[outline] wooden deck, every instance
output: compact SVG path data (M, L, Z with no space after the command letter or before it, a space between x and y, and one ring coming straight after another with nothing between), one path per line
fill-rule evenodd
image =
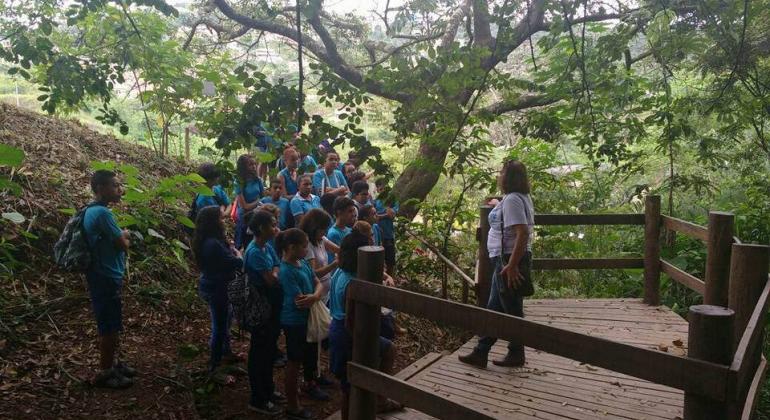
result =
M460 363L456 355L469 351L475 343L474 339L453 353L444 355L431 354L407 368L397 376L413 384L497 418L516 419L525 418L586 420L600 418L643 419L674 419L682 417L683 392L671 388L531 349L527 349L527 364L522 368L500 368L490 362L487 369L480 369ZM526 300L525 312L528 319L587 334L679 355L686 354L688 322L667 308L647 306L638 299L597 299L587 300L560 299L556 300ZM383 419L406 420L433 418L416 411L408 410L379 417ZM505 342L497 342L489 359L502 356L506 352Z

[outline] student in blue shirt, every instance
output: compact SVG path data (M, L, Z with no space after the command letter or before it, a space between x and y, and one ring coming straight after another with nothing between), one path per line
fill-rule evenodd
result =
M347 289L357 270L357 254L360 247L369 245L369 238L365 235L354 231L343 239L341 246L338 260L339 268L331 278L329 306L332 319L329 335L329 342L330 346L329 355L330 368L333 374L339 379L343 392L343 397L341 414L343 420L347 420L349 416L348 412L350 385L347 380L346 364L352 359L353 338L351 332L353 327L352 323L353 319L346 316L346 301ZM383 337L379 337L380 370L391 375L396 355L396 350L391 341ZM378 412L394 411L400 409L401 405L391 400L379 399L378 404Z
M392 192L388 187L386 179L380 178L375 181L377 193L377 199L373 202L377 211L378 224L380 228L382 236L382 245L385 250L385 262L386 270L390 276L394 276L396 271L396 245L394 223L396 215L399 210L399 205L392 196Z
M291 213L297 226L301 223L302 217L311 210L315 208L320 208L320 198L312 193L312 184L311 175L306 174L301 176L300 175L298 191L291 200L290 205Z
M307 325L311 306L321 300L323 292L321 284L305 258L309 242L307 235L301 229L291 228L279 234L275 241L283 255L279 271L279 279L283 292L283 304L280 319L286 339L286 347L288 359L285 376L285 389L288 399L286 413L290 419L311 419L313 414L299 406L298 394L298 376L301 363L306 386L305 392L312 398L319 400L329 400L329 395L319 389L315 381L315 373L317 369L316 344L307 342Z
M355 222L357 217L357 211L352 199L345 197L336 197L334 204L335 224L329 230L327 234L327 239L338 247L340 245L344 237L350 233L351 227ZM329 264L335 259L335 254L329 251L327 260Z
M351 187L351 197L359 211L362 207L370 203L369 186L367 182L363 180L359 180L354 182Z
M94 382L95 386L117 389L127 388L133 384L132 377L136 375L136 370L117 360L116 354L119 343L119 334L122 330L122 290L126 252L130 246L129 232L120 228L108 205L120 202L123 192L122 187L114 172L99 169L91 177L91 188L94 194L94 200L85 211L82 222L86 240L91 251L91 264L86 273L86 278L99 337L100 371L96 376Z
M326 156L324 167L315 172L313 176L313 192L319 196L329 193L339 196L347 194L348 190L347 182L343 174L336 168L339 163L339 158L336 152L329 152Z
M255 160L251 155L245 154L238 158L236 166L238 178L234 184L234 191L236 195L236 202L238 207L237 218L235 233L235 246L239 249L243 249L248 245L251 240L251 236L247 232L247 224L244 216L260 205L260 201L264 191L264 187L262 181L259 177L257 171L257 165Z
M382 242L380 229L377 223L377 217L376 210L373 205L369 204L363 206L359 212L358 219L360 221L365 221L370 224L372 233L372 245L381 246Z
M272 179L270 185L269 195L260 200L262 204L273 204L279 209L280 215L278 218L278 226L281 231L294 226L289 226L289 219L291 218L290 203L289 199L282 196L281 182L277 179Z
M284 197L291 200L298 190L299 170L298 172L299 153L294 147L289 147L284 150L283 157L286 167L280 170L278 174L278 179L280 180Z
M197 172L205 181L207 186L213 191L213 196L207 196L196 193L195 202L195 213L208 206L216 206L220 208L222 216L228 214L230 209L230 201L226 193L219 183L220 175L218 168L213 163L207 162L200 165Z
M197 264L201 272L199 283L199 293L203 300L209 305L211 320L210 351L209 372L214 375L224 357L228 357L232 360L236 359L231 350L229 331L231 319L229 309L229 302L227 292L227 284L235 278L236 270L244 265L241 254L227 239L224 222L219 208L212 206L202 208L197 214L195 231L192 243L192 250ZM215 379L225 384L235 380L231 377L215 375Z
M275 250L270 244L278 232L276 219L272 214L259 210L250 215L249 228L254 234L254 238L249 244L244 255L244 267L248 277L249 284L265 295L271 305L271 316L262 328L251 332L248 360L248 372L250 387L250 396L249 409L267 415L277 415L280 411L276 404L285 401L285 396L276 392L273 377L273 363L278 350L277 343L280 332L280 317L283 301L283 294L278 277L280 261Z

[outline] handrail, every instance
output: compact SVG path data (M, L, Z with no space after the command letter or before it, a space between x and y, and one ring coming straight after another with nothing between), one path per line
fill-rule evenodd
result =
M721 401L726 401L729 368L725 366L617 342L564 329L473 306L453 302L404 290L384 286L359 280L352 280L347 293L349 299L366 304L387 307L437 322L462 328L481 334L517 342L536 349L643 379Z
M674 280L694 291L702 295L705 293L705 282L694 276L680 269L664 259L660 259L661 266L661 270Z
M645 225L644 214L630 213L628 214L535 214L534 219L535 225Z
M681 219L665 215L661 215L662 223L665 228L674 231L684 234L686 236L700 240L704 242L708 242L708 230L707 228Z
M751 420L753 416L759 396L761 393L762 383L767 370L767 361L762 355L760 363L752 380L746 398L742 412L741 420Z
M644 268L644 260L640 258L578 258L574 259L560 258L535 258L533 261L533 270L540 270L577 269L619 269Z
M737 382L739 385L745 380L751 365L749 357L753 356L750 353L756 346L762 336L764 324L770 302L770 276L768 281L765 285L740 340L730 367L730 371L737 373Z
M469 276L460 268L449 259L445 256L434 246L407 229L406 232L411 236L422 243L432 251L440 259L468 284L473 286L477 285L474 279Z

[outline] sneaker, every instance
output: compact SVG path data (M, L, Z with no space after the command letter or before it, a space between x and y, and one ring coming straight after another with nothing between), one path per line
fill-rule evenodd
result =
M285 413L288 419L305 420L309 420L313 419L313 414L309 410L302 408L295 411L287 409Z
M128 366L124 361L120 361L115 364L114 368L123 376L127 378L133 378L137 376L138 372L135 368Z
M329 395L318 387L316 384L312 384L303 389L303 394L309 398L313 400L320 401L328 401L331 399Z
M133 381L130 379L122 375L115 369L111 368L102 371L97 374L94 380L94 386L103 388L114 389L125 389L133 385Z
M270 396L270 401L274 403L275 404L284 404L288 401L285 395L277 391Z
M271 416L275 416L280 415L281 411L278 406L273 403L269 401L267 403L258 405L250 404L248 405L248 409L255 412L266 415Z
M335 384L335 382L322 375L315 379L316 384L321 387L333 387Z
M461 362L482 368L486 368L488 360L488 354L475 349L471 353L464 355L459 355L458 358Z

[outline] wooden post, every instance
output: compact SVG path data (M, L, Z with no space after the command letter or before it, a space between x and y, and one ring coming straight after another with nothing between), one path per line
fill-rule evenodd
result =
M468 303L469 295L469 286L467 282L466 281L462 281L462 303L466 304Z
M186 161L190 161L190 128L186 126L185 131L185 135L184 139L185 147L185 157Z
M491 261L489 257L487 246L487 239L490 226L488 220L489 214L493 207L483 204L480 208L480 220L479 227L477 231L477 239L479 243L478 250L478 269L477 288L476 292L477 296L477 305L481 307L486 307L489 297L493 269Z
M770 248L764 245L742 244L733 244L730 271L728 307L735 312L735 332L732 342L735 350L744 332L765 285L768 280L768 265L770 261ZM756 351L755 354L750 352L755 364L759 362L760 352Z
M733 232L734 218L733 214L724 212L710 212L708 222L707 259L706 257L704 304L728 307L728 298L730 259L731 248L733 240Z
M353 333L353 350L352 361L373 369L377 369L379 365L379 344L381 307L359 302L355 302ZM364 281L382 284L384 265L384 248L379 246L366 246L358 249L358 261L357 278ZM376 394L352 385L350 398L349 419L374 420L376 413Z
M660 196L647 196L645 200L645 235L644 258L644 296L643 300L645 304L656 306L660 304L659 290L660 286L660 247L661 203Z
M688 341L688 357L724 365L729 365L732 358L732 347L731 338L733 334L733 329L735 314L732 310L718 306L706 305L690 306L688 317L689 324ZM728 403L719 401L685 392L684 411L684 420L728 420Z

